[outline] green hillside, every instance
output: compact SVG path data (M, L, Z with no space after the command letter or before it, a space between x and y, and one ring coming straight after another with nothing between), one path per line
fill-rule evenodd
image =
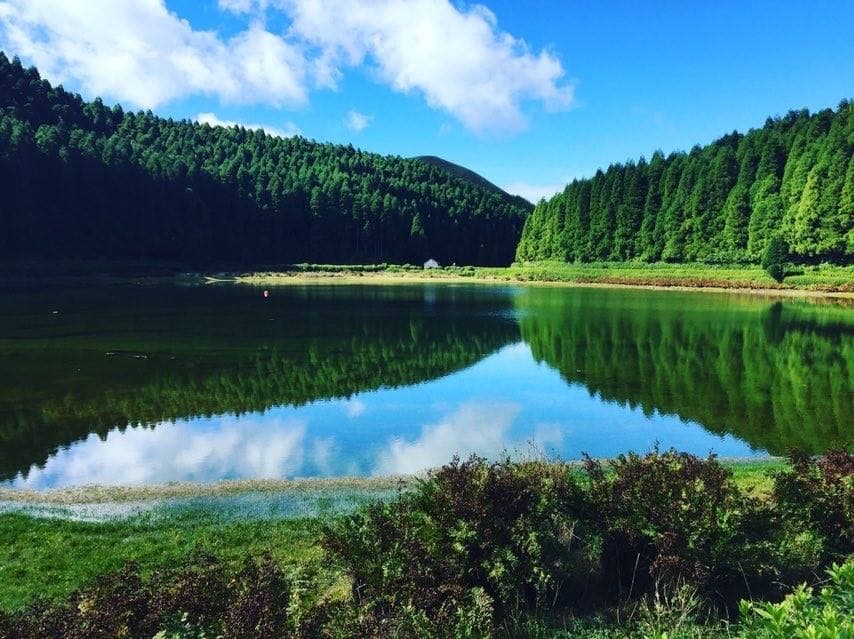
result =
M511 260L530 205L469 178L418 160L367 153L349 146L322 144L299 137L284 138L238 127L225 128L158 117L150 112L128 113L119 106L107 107L99 99L89 102L41 79L35 68L26 69L0 52L0 187L5 196L0 212L0 260L97 259L178 263L201 268L308 262L333 263L419 263L429 255L444 263L508 264Z
M476 186L482 187L515 202L519 205L529 209L533 209L533 205L519 195L512 195L507 192L472 170L439 157L438 156L419 156L413 159L436 167L446 171L457 177L461 178L470 182Z
M592 178L572 181L563 192L538 205L526 224L517 252L518 261L532 261L552 259L583 262L602 261L757 263L771 237L781 235L795 261L851 263L854 255L854 103L842 101L836 110L827 109L811 115L807 110L789 112L784 118L768 119L763 127L744 134L733 132L706 146L665 156L658 151L648 160L612 165Z

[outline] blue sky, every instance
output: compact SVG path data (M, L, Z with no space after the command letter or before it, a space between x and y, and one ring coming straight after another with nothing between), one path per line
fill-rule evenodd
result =
M39 67L45 76L85 95L169 116L264 127L282 134L299 133L315 140L348 143L373 151L405 156L435 154L470 167L501 186L531 198L556 191L572 177L587 176L610 163L708 142L726 132L762 125L766 116L797 108L823 109L854 93L854 1L796 2L777 1L657 2L542 0L488 0L482 4L421 0L0 0L0 47Z

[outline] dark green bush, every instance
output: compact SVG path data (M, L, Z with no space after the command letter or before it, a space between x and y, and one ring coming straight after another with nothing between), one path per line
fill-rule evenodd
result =
M280 639L288 625L288 607L290 600L290 584L282 572L270 556L265 556L258 562L248 558L243 568L230 582L227 589L231 598L223 619L223 639Z
M326 528L323 545L338 560L351 580L353 599L380 615L398 616L409 608L445 627L478 596L494 611L495 619L500 622L509 611L537 609L584 599L586 579L592 568L580 529L587 518L587 500L570 467L560 464L503 462L491 464L475 457L465 462L453 461L392 503L374 505Z
M714 459L657 450L645 455L628 454L605 464L588 459L582 467L558 463L455 460L389 503L376 503L325 526L321 542L350 581L351 598L323 597L319 581L290 580L269 557L249 561L236 573L209 556L192 556L183 567L158 571L144 580L135 564L103 577L60 603L37 602L15 615L0 615L0 637L13 639L137 637L184 638L396 638L471 639L495 636L556 636L549 630L582 613L635 609L634 632L645 628L657 636L688 636L710 610L733 613L739 598L775 598L800 581L813 581L829 563L853 554L854 455L836 450L818 459L792 455L790 468L775 475L772 495L760 502L739 492L729 472Z
M592 516L601 539L601 580L619 600L649 594L655 584L689 583L702 594L734 603L743 595L745 584L758 578L760 546L757 542L759 535L767 535L757 504L741 494L728 471L712 456L704 459L670 450L664 453L655 451L643 456L635 454L621 455L606 466L589 458L585 464L592 504Z
M827 570L828 580L819 593L815 593L814 588L802 583L780 603L773 603L742 601L740 607L741 622L735 639L789 639L793 638L816 639L842 639L854 637L854 561L850 560L841 565L835 565Z
M201 636L220 636L224 639L270 639L288 636L292 629L287 616L290 594L289 585L280 568L268 557L247 560L243 569L228 579L225 568L216 558L194 556L187 565L179 569L165 569L157 572L146 581L141 578L137 564L130 563L116 573L105 575L72 595L66 603L37 602L18 614L0 620L0 637L14 639L113 639L117 637L151 637L165 628L180 636L194 636L183 632L189 629Z
M782 282L785 276L785 263L788 257L788 248L782 237L774 235L770 240L762 256L761 265L771 277L778 282Z
M179 568L163 570L152 576L150 589L149 618L146 624L146 628L156 628L161 625L164 619L179 615L184 624L203 625L219 617L224 602L229 601L228 580L224 566L215 558L209 555L194 554Z
M811 535L819 545L815 563L808 568L815 569L836 560L842 560L854 551L854 455L844 450L830 451L820 458L813 458L803 454L794 453L789 456L790 467L775 474L773 495L777 512L782 521L783 537L789 540Z

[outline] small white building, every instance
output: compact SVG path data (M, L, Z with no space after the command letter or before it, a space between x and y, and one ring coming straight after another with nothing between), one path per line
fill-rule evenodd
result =
M427 260L424 264L424 269L434 269L439 268L439 264L436 260L431 258Z

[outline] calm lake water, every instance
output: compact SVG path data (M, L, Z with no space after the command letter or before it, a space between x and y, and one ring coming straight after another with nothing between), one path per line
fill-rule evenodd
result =
M119 485L246 478L275 478L410 473L445 463L454 455L516 456L607 457L629 450L646 451L656 444L703 454L713 451L725 457L782 454L792 446L814 452L854 440L854 310L837 304L798 300L777 301L734 295L623 290L445 285L411 286L317 286L273 288L267 300L257 288L230 286L123 286L36 289L6 288L0 291L0 484L36 488L63 487L94 483Z

